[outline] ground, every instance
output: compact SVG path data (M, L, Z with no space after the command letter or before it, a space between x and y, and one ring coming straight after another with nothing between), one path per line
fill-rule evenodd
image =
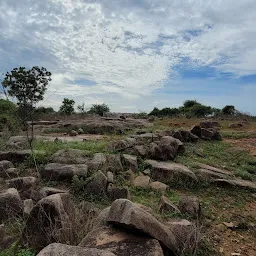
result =
M167 197L176 203L181 195L194 195L198 196L202 204L204 219L202 229L202 247L198 250L196 255L221 255L225 256L236 255L251 256L256 254L256 201L255 194L247 190L201 184L200 186L190 188L180 187L173 187L167 193ZM193 169L194 162L200 162L233 171L238 177L255 181L256 177L254 170L256 169L256 121L251 121L238 129L228 129L228 120L219 120L222 127L220 131L223 137L223 141L201 141L195 144L189 143L185 145L186 149L185 154L177 157L174 161L182 163ZM79 135L74 137L70 137L55 129L46 133L38 129L37 133L44 136L51 137L50 141L45 142L41 141L35 142L34 146L36 150L42 150L46 151L48 156L52 155L56 151L63 148L75 148L85 150L92 155L97 152L103 152L108 153L108 146L111 141L122 138L128 134L135 132L139 128L135 128L121 135L113 135L109 134L101 135ZM193 124L197 124L201 121L197 119L156 119L152 125L145 128L146 131L153 132L161 130L180 129L180 128L189 129ZM152 208L157 216L165 220L173 216L163 215L159 216L157 212L160 193L130 187L133 201L141 203ZM59 183L44 184L62 188L66 188L67 184L63 183ZM36 175L33 168L28 169L21 166L29 175ZM108 204L107 201L94 201L102 208ZM61 139L64 142L54 142L55 138ZM123 185L125 181L121 179L118 182ZM45 159L38 159L43 164Z

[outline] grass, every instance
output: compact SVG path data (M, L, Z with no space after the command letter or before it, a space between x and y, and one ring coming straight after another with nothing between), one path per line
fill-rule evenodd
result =
M255 160L247 151L240 151L232 150L232 145L229 144L222 141L200 141L196 144L190 143L186 143L185 147L186 151L183 155L179 155L175 160L177 162L182 163L191 168L193 168L197 165L194 163L198 162L206 164L225 169L234 171L235 175L245 179L255 180L256 176L248 172L252 167L251 163ZM194 152L198 151L199 149L203 156L199 156Z
M256 132L244 131L222 131L221 133L223 138L234 139L239 139L252 138L256 138Z

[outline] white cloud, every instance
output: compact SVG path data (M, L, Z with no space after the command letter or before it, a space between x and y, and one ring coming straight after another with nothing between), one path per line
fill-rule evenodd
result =
M0 23L1 33L0 46L4 46L0 53L10 65L14 63L20 65L44 65L53 72L53 82L46 95L45 104L53 104L57 109L63 97L72 97L80 103L83 99L86 103L105 102L113 106L114 110L130 109L137 110L143 102L142 108L148 109L152 102L147 103L144 99L149 99L156 90L168 85L174 87L175 82L171 78L176 76L173 68L184 58L190 59L190 65L211 66L220 71L233 73L235 76L256 74L256 14L256 0L233 1L229 0L161 0L157 1L143 0L139 1L135 0L112 1L108 0L49 0L45 1L27 0L20 1L12 0L1 0L0 5ZM87 86L87 79L96 82L93 86ZM0 69L11 68L7 65L0 64Z

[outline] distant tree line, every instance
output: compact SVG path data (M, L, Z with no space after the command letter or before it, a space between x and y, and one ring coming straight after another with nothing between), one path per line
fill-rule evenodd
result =
M237 111L233 105L227 105L223 108L222 109L214 108L213 107L204 105L200 103L195 100L186 100L183 104L183 105L177 108L172 108L166 107L162 109L158 109L156 106L148 115L150 115L160 117L173 117L184 116L188 118L196 117L200 118L201 117L213 116L217 117L222 115L225 116L233 116L241 114L239 113L241 112Z

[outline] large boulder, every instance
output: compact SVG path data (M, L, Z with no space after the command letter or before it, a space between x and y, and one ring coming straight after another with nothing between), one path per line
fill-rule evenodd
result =
M111 171L113 173L118 173L123 171L123 167L122 165L121 158L120 154L109 154L111 155L107 155L107 161L104 168L105 171Z
M137 156L130 155L126 154L123 154L124 165L125 165L127 169L129 169L133 171L137 171L138 169Z
M153 181L155 182L151 182L149 185L150 188L154 190L159 192L163 193L167 192L165 191L168 190L169 186L163 183L158 181Z
M189 169L185 166L181 164L169 162L160 162L153 160L146 160L145 162L150 165L152 169L151 176L153 180L164 182L170 182L174 184L176 183L178 184L183 183L183 185L186 185L185 182L189 182L188 186L192 181L192 183L197 182L197 178L195 174Z
M135 154L141 157L143 157L143 158L148 156L149 152L149 148L147 146L143 145L135 145L133 149Z
M118 199L112 203L108 216L107 220L108 222L116 225L128 230L132 230L135 232L140 231L158 240L165 246L170 249L173 253L177 253L177 243L176 239L174 235L166 226L161 223L154 217L148 212L140 208L127 199Z
M221 127L220 123L216 121L203 121L199 123L201 124L199 125L203 128L209 129L207 128Z
M142 175L138 176L134 179L133 184L136 187L144 188L148 188L149 187L150 177L145 175Z
M113 201L117 199L123 198L128 199L130 199L130 195L129 191L127 187L116 187L112 184L109 184L107 189L107 193L108 197L111 201Z
M87 176L88 166L85 164L70 164L52 163L48 163L41 172L41 175L43 179L54 181L65 181L63 180L71 181L75 175L79 177L81 177L86 178Z
M24 136L12 136L12 138L11 136L7 142L6 141L6 146L9 148L20 149L26 147L28 147L28 141L26 137Z
M23 243L36 250L40 250L49 244L57 241L60 242L73 242L75 238L74 232L72 228L72 221L75 216L74 215L75 209L70 194L64 193L59 194L55 194L44 198L39 201L34 207L30 213L30 215L26 222L25 226L23 231L22 238Z
M148 255L146 256L162 256L164 255L161 247L158 241L149 237L138 235L123 231L124 230L117 229L111 226L100 227L95 229L88 233L86 237L82 241L78 246L102 249L106 252L111 252L116 255L123 256L133 255L140 256Z
M81 150L75 149L64 149L57 151L52 157L52 162L56 163L69 164L84 164L88 162L88 157L86 152Z
M3 160L1 161L0 162L0 177L3 178L9 177L7 170L10 168L13 168L14 167L13 163L7 160Z
M104 166L106 162L106 157L104 153L95 153L92 159L88 164L89 171L90 170L102 170L102 169Z
M241 188L250 190L255 191L256 191L256 182L246 180L238 179L215 179L211 182L220 186L227 187Z
M189 131L185 130L179 130L175 132L171 135L175 138L181 141L182 142L195 142L199 139L198 136L197 136L193 134Z
M18 150L16 151L0 151L0 161L2 160L6 160L10 161L14 163L22 163L30 156L31 152L30 150ZM41 152L35 151L34 153L43 153Z
M159 160L173 160L179 152L183 152L184 151L184 147L181 141L170 136L165 136L161 138L159 143L158 144L154 143L151 144L150 149L150 156L152 159Z
M73 246L65 244L56 243L52 243L46 247L37 254L37 256L72 256L70 255L77 256L115 256L115 254L106 251L93 248L88 248L77 246Z
M14 188L10 188L0 193L0 221L2 221L13 217L17 217L22 215L23 213L23 201L22 201L18 191Z
M178 203L178 207L181 212L188 215L193 218L196 219L200 219L202 214L201 209L200 201L199 201L198 197L194 196L182 196L179 201Z

